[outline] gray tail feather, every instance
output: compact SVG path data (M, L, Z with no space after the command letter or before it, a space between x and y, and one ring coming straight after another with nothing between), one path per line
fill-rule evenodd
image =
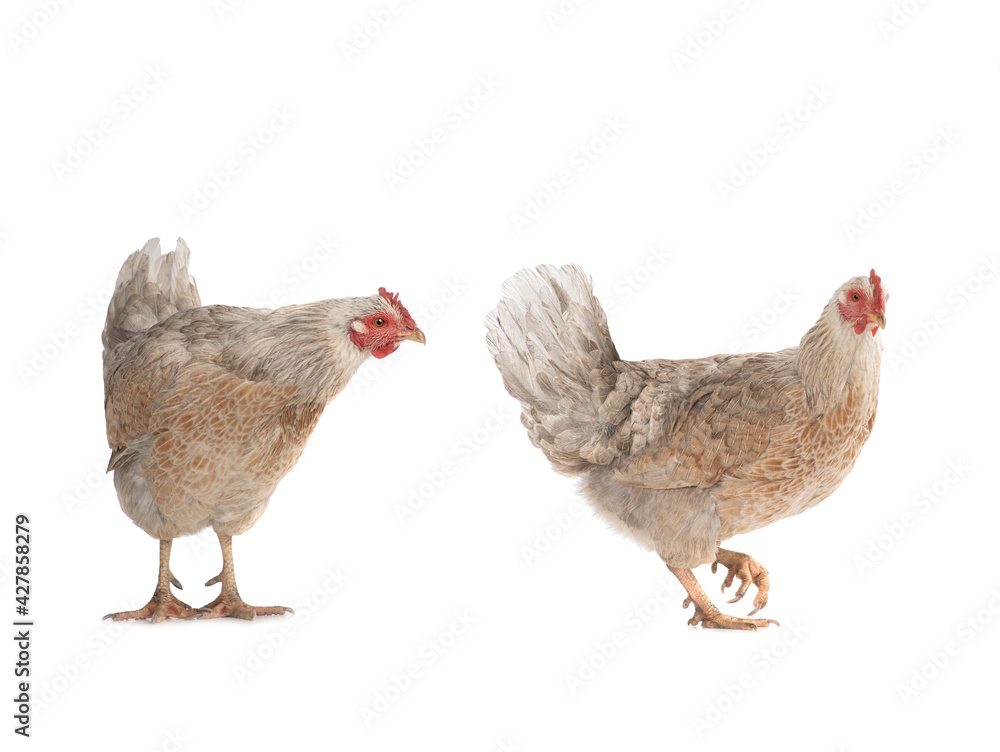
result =
M508 392L522 403L522 420L533 443L541 449L559 473L576 474L594 464L607 465L622 452L615 434L623 406L616 406L611 394L617 382L619 358L608 329L606 316L593 292L591 280L580 267L571 264L558 268L545 264L534 270L524 269L503 284L504 298L487 316L487 342Z
M129 256L121 268L109 307L102 339L106 361L116 347L179 311L201 306L200 298L194 278L188 274L189 250L184 240L178 237L176 249L167 255L161 255L159 238L152 238L140 249Z

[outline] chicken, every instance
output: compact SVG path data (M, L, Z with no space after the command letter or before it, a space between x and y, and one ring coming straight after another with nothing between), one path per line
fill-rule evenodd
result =
M376 296L328 300L270 310L217 305L202 307L195 281L188 274L189 249L181 238L174 252L161 257L157 238L127 258L119 274L103 333L106 428L112 453L109 465L122 509L141 529L160 542L159 574L154 594L144 608L106 615L113 620L230 617L252 619L258 615L291 612L283 606L257 607L244 603L236 588L231 538L250 529L262 515L278 483L297 462L324 409L368 357L384 358L394 352L404 339L424 343L424 336L398 298L381 288ZM222 550L222 571L205 585L222 584L220 595L204 608L193 609L173 595L169 585L182 588L169 569L170 546L175 537L193 534L209 526L216 531Z
M719 547L724 540L802 512L828 497L848 475L871 432L875 418L887 294L874 270L842 284L798 346L771 353L725 354L701 359L627 361L620 359L589 278L575 265L522 270L504 284L504 298L487 317L487 341L508 392L522 403L522 421L533 444L542 450L556 472L580 478L582 493L608 525L657 553L683 585L695 610L689 624L712 628L755 629L777 621L724 615L708 598L691 570L705 563L728 568L723 590L741 580L731 604L741 599L752 583L758 588L751 617L768 602L769 572L750 556Z

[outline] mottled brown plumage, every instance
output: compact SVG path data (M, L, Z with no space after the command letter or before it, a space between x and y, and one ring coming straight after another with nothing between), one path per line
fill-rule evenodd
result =
M577 266L524 270L504 284L506 296L487 318L489 345L508 391L522 403L522 419L531 439L561 474L581 476L582 488L598 513L612 526L657 553L684 584L697 609L692 622L715 627L752 628L770 623L762 619L738 619L718 613L689 570L704 563L722 564L743 583L736 598L742 597L751 581L759 585L754 612L767 603L768 572L750 557L719 548L722 541L806 510L831 494L847 476L872 429L876 409L884 307L887 298L876 275L853 278L838 290L798 347L775 352L716 356L701 359L628 361L619 358L588 277Z
M231 539L252 527L263 513L276 486L298 460L326 405L337 395L368 356L386 357L404 338L424 342L423 335L396 297L382 290L377 296L322 301L272 310L201 305L197 289L187 270L189 251L181 239L175 252L161 257L156 238L124 263L109 308L104 335L105 413L115 484L123 511L144 531L161 541L160 577L153 599L141 610L109 615L116 619L201 615L252 618L257 614L286 612L284 607L252 607L239 598L232 564ZM222 583L222 594L206 608L194 611L170 594L169 584L181 587L169 571L170 541L210 526L218 533L223 554L223 571L206 584Z

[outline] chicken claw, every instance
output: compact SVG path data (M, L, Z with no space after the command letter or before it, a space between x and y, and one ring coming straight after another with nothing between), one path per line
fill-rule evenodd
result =
M779 626L778 622L771 619L756 619L735 617L724 614L712 603L696 579L692 570L672 567L668 563L668 568L678 579L684 587L688 594L683 603L684 609L693 604L695 608L695 613L687 623L692 626L700 625L705 628L753 630L773 624ZM725 561L719 560L725 567ZM724 552L729 555L734 552ZM740 553L736 556L745 556Z
M211 602L197 611L191 618L210 618L231 617L252 620L259 615L281 615L285 613L294 613L293 609L282 606L259 607L246 604L239 595L236 584L232 551L232 536L217 532L222 553L223 563L220 573L206 582L206 586L221 584L222 588L219 596Z
M237 592L234 597L228 594L223 593L210 603L195 612L191 618L202 619L226 617L238 618L248 620L254 620L257 615L282 615L286 613L294 613L292 608L281 606L270 606L266 607L252 606L246 603L240 598Z
M759 611L767 604L769 589L769 579L767 569L754 559L745 554L718 548L716 561L712 563L711 570L714 575L720 563L727 568L728 572L721 589L723 593L734 583L734 579L740 579L740 585L732 599L727 603L737 603L746 593L751 583L757 586L758 592L753 602L754 609L747 615L751 616Z
M102 618L118 621L135 619L140 620L149 619L153 623L159 623L168 618L189 618L199 612L172 594L170 586L183 589L180 583L170 570L169 563L172 540L160 540L159 571L156 588L150 601L140 609L107 614Z
M181 601L170 592L163 593L158 589L148 603L140 609L132 611L126 611L107 614L101 619L110 619L115 621L128 620L143 620L148 619L153 623L163 622L167 618L173 618L186 619L198 614L198 610L192 608L187 604Z
M692 626L696 626L700 624L703 628L732 629L753 631L758 628L773 625L780 626L776 620L760 618L756 619L736 617L723 614L716 609L714 614L705 612L696 605L694 615L687 623Z

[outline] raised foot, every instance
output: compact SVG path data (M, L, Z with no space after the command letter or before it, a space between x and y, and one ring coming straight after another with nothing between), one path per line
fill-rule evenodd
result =
M752 583L759 589L753 602L754 608L747 616L751 616L759 611L767 604L769 589L769 578L767 569L749 555L720 548L717 553L717 560L712 563L711 570L713 574L717 571L718 564L725 566L728 571L722 586L723 593L734 583L734 579L740 579L740 585L729 603L735 603L742 599Z
M210 603L195 612L193 618L203 619L228 617L252 620L259 615L282 615L286 613L294 613L293 609L282 606L272 606L264 607L247 605L239 596L234 598L221 595Z
M143 620L148 619L153 623L161 622L168 618L186 619L198 614L198 610L181 601L171 593L156 593L144 607L137 610L120 612L108 614L101 618L118 621L123 620Z

